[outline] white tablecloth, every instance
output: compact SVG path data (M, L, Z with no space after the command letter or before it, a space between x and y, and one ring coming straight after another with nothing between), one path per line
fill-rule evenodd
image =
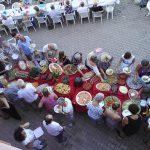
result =
M21 19L23 15L23 13L27 13L30 16L35 16L35 10L33 9L35 5L31 5L33 6L20 7L22 8L22 11L17 9L7 9L4 11L0 11L0 19L2 14L3 15L10 16L10 15L15 19ZM73 9L76 10L79 6L82 1L89 7L91 7L95 1L99 4L98 5L104 6L111 5L116 3L119 4L120 2L120 0L73 0L72 3ZM61 6L59 2L51 2L53 3L42 4L38 5L40 9L46 10L47 12L50 11L50 7L52 4L55 5L55 9L59 10L62 14L64 11L64 6Z

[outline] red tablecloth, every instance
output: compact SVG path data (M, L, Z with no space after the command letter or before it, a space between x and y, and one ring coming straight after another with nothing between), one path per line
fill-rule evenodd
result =
M76 77L81 77L81 75L78 71L76 74L69 76L69 81L70 89L71 89L69 93L67 94L61 94L55 91L56 94L60 97L66 97L73 101L72 102L74 106L76 111L81 112L87 112L87 110L85 106L84 107L77 104L76 100L76 96L80 91L84 91L85 90L81 87L76 87L74 86L74 82ZM117 94L113 94L109 91L105 92L104 91L100 91L96 88L96 84L98 83L94 83L93 87L87 92L90 92L92 96L92 99L97 93L101 92L106 96L104 97L111 96L115 96L119 98L122 104L125 100L129 99L128 94L123 94L119 92L119 89ZM49 80L42 80L41 77L42 76L41 74L38 80L36 80L29 78L23 78L24 81L25 79L25 81L33 83L34 82L38 82L39 85L46 83L47 83L52 86L54 86L59 83L62 83L63 79L66 76L63 72L62 74L57 81L53 79ZM15 67L17 68L21 71L23 71L19 68L18 63ZM25 72L29 72L29 68L25 69L27 70L24 70ZM46 73L50 73L51 75L51 73L48 68ZM88 70L84 70L84 73L88 72ZM15 80L19 79L16 76ZM90 82L90 81L91 80L87 81ZM126 87L129 89L127 86Z

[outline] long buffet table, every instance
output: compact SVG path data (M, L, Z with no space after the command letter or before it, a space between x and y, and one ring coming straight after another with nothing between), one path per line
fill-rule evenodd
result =
M57 92L54 90L55 93L60 97L66 97L70 99L71 99L76 111L79 112L86 112L87 110L85 106L80 106L76 101L76 95L81 91L85 91L85 88L84 90L83 86L79 87L75 87L74 82L76 77L81 77L81 74L78 72L73 75L68 76L68 81L70 88L70 92L66 94L61 94ZM99 92L101 92L106 96L104 97L111 96L115 96L120 99L121 104L126 100L130 99L129 98L128 94L123 94L118 90L119 91L115 94L112 93L110 89L110 91L101 91L96 88L96 84L100 82L99 81L95 81L93 84L91 89L90 90L86 90L87 91L91 94L92 98ZM59 83L61 83L63 82L63 78L66 76L63 72L62 74L57 81L53 78L49 80L45 79L42 79L43 74L40 75L38 80L35 80L28 77L29 78L22 78L24 81L33 83L37 82L39 86L40 85L47 83L50 86L54 86ZM28 74L30 69L28 68L25 70L21 70L18 65L19 64L16 64L11 71L16 68L20 71L27 72ZM7 79L9 82L14 81L20 78L21 77L16 77L12 80L10 80L10 78ZM51 75L51 73L49 69L44 73ZM84 73L89 72L89 70L84 70ZM129 90L129 88L125 83L124 87L125 85ZM118 87L121 85L117 84ZM91 79L87 81L90 82ZM84 84L86 81L83 82L83 83Z
M52 3L42 4L37 5L25 6L21 7L21 9L8 9L1 11L0 12L0 17L1 19L1 15L11 16L15 19L21 19L24 13L26 13L30 16L35 16L35 11L34 8L33 10L34 6L39 6L39 8L44 10L48 12L50 11L50 7L52 4L56 7L54 8L58 10L62 13L64 13L64 8L65 6L60 4L60 2L50 2ZM79 6L82 1L84 2L86 6L91 7L92 7L93 3L95 2L95 0L73 0L72 3L71 1L74 10L76 10ZM115 4L119 4L120 2L120 0L100 0L96 0L98 5L105 6Z

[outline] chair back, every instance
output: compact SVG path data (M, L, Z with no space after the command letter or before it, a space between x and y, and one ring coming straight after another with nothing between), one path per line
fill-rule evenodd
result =
M40 23L44 23L46 18L44 17L36 17L37 21Z
M98 11L96 12L92 11L92 15L95 17L100 17L104 11Z
M28 27L31 26L33 26L32 22L30 21L32 20L25 20L27 21L22 21L23 24Z
M15 29L16 28L15 24L10 24L6 26L10 29Z
M4 30L4 28L2 24L0 24L0 31Z
M82 12L84 13L79 13L79 14L81 18L85 18L89 17L89 12Z
M19 2L16 2L12 4L12 9L19 9L21 5L20 4Z
M114 6L112 5L108 6L106 6L106 11L109 12L113 12L114 8Z
M52 17L53 23L57 23L61 22L61 21L60 17L54 17L53 19Z
M0 9L1 11L5 10L5 6L2 4L0 4Z
M74 20L74 13L69 13L71 14L65 14L66 21L67 20Z
M150 2L149 0L146 6L146 7L150 12Z

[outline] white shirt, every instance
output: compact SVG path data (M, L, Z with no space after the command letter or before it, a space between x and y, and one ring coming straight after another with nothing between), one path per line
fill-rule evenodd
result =
M71 102L72 101L67 98L65 98L65 102L67 102L67 106L65 107L63 106L62 112L66 113L70 113L68 114L73 115L73 106Z
M78 13L82 13L89 12L88 7L84 6L85 7L78 7L77 11Z
M33 131L29 129L24 129L24 131L26 135L26 137L24 141L21 142L25 145L26 145L34 141L35 140L35 136Z
M24 98L25 101L29 103L31 103L36 100L37 100L38 96L39 95L34 92L36 92L36 88L30 83L27 83L25 87L25 88L19 90L18 93L18 97L20 98Z
M98 77L100 74L100 73L97 66L94 66L90 65L89 61L91 56L95 55L94 52L90 52L87 56L86 62L88 67L90 67Z
M5 20L3 18L2 23L3 25L8 26L14 24L15 24L12 17L11 16L9 17Z
M59 11L54 9L55 10L51 10L49 13L50 17L52 18L61 17L61 15Z
M101 105L100 107L100 105L96 107L95 105L94 107L91 100L87 105L88 111L88 115L92 118L96 120L101 118L102 114L103 114L103 109Z
M53 121L49 124L47 126L45 121L43 121L43 125L46 129L47 131L50 135L55 136L59 135L60 133L63 129L62 125L61 127L60 124L54 121Z
M49 50L48 45L47 43L43 48L43 51L44 53L48 51ZM55 50L56 49L57 51L58 48L56 44L54 43L50 43L53 44Z

